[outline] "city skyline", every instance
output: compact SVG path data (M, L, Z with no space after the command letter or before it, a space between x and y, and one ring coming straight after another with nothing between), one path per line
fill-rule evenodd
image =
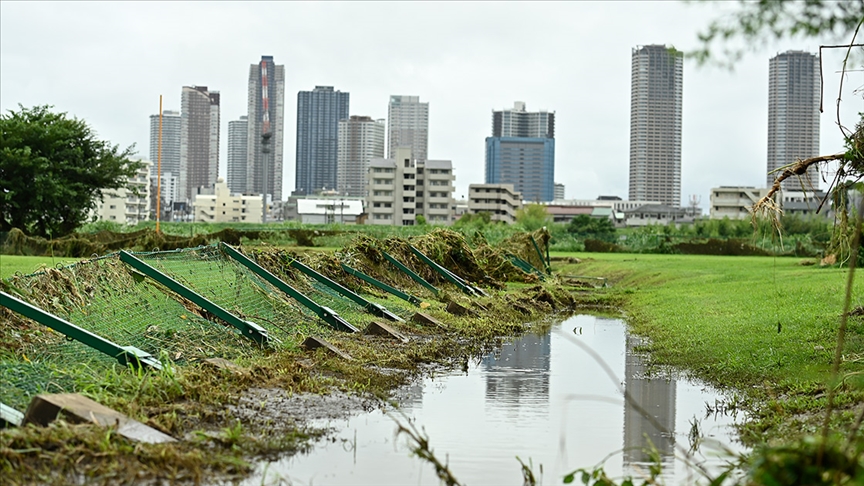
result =
M101 137L125 148L134 143L139 154L147 156L149 120L144 117L158 112L160 93L167 109L180 109L180 86L201 83L221 90L221 115L229 121L247 114L248 65L268 53L286 68L286 90L293 92L326 83L352 93L351 113L386 118L386 102L393 93L417 95L432 105L428 157L452 159L457 176L455 197L466 196L468 183L483 181L484 145L477 141L489 135L489 111L517 98L529 101L532 108L553 108L562 116L556 127L556 181L565 184L567 198L592 198L600 194L628 195L630 52L633 46L660 42L686 52L697 47L696 34L723 11L723 5L648 2L632 5L623 16L614 5L598 3L554 3L544 10L530 4L510 3L493 8L487 4L334 5L305 3L273 4L266 14L286 19L285 29L260 30L262 11L244 5L219 3L204 11L191 4L53 4L2 2L0 10L0 108L4 110L47 104L89 122ZM834 39L773 41L755 47L731 71L698 65L686 58L687 86L683 98L681 199L697 194L706 205L710 188L721 185L765 185L768 105L768 58L791 49L815 52L820 44ZM844 146L833 120L843 53L826 51L823 58L825 112L820 115L820 148L831 154ZM290 159L283 164L284 198L293 186L296 98L285 98L284 150ZM864 81L862 72L852 72L844 85L840 119L849 127L857 120L861 97L853 93ZM115 68L136 73L136 89L130 91L110 77L94 76L105 68L97 59L111 59ZM412 38L395 42L386 34L398 18L423 17ZM504 34L499 26L513 21L545 23L541 37L522 32ZM23 44L13 40L26 34L23 19L38 17L49 34ZM36 77L24 75L35 60L65 74L61 77ZM171 28L157 38L125 35L161 21ZM230 20L237 26L224 36L208 36L206 26ZM623 35L594 46L613 18ZM316 21L339 26L339 36L330 36L312 27ZM227 153L227 124L222 124L221 151ZM190 32L188 19L206 16ZM222 156L218 173L223 175L227 159Z

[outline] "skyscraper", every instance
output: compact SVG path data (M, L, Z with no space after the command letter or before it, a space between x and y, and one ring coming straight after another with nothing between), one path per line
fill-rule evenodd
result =
M334 91L333 86L316 86L313 91L302 91L298 93L296 152L296 189L312 195L316 190L337 188L338 149L338 121L349 118L349 92Z
M245 182L246 186L243 192L257 194L266 193L272 195L272 200L277 201L282 200L283 145L285 77L283 65L275 65L273 56L262 56L260 63L250 65L248 85L247 108L247 153ZM265 160L261 145L263 133L271 133L269 148L270 152ZM267 191L264 190L264 170L265 162L267 167Z
M227 180L227 184L232 193L247 193L248 127L248 116L241 116L239 120L229 121L228 126Z
M771 172L779 168L793 163L798 159L804 159L819 155L820 124L819 115L819 101L821 88L818 56L804 51L789 51L777 55L769 61L769 86L767 184L771 186L778 174ZM814 165L806 173L797 177L789 178L782 182L782 189L786 191L812 191L818 188L818 168Z
M374 158L384 158L385 130L385 120L375 120L367 116L352 116L348 119L339 120L338 129L338 157L337 188L340 194L362 197L366 197L366 176L370 160Z
M183 86L181 96L180 162L178 184L178 200L183 201L192 201L199 187L209 187L216 182L219 162L220 98L219 91L209 91L206 86Z
M555 143L554 137L555 113L543 110L536 112L526 112L525 102L514 102L514 108L509 110L493 111L492 124L492 137L486 137L485 183L490 184L513 184L516 191L521 193L524 200L531 201L552 201L554 197L554 159Z
M425 161L428 157L428 141L429 107L428 102L421 103L418 96L412 96L392 95L388 107L388 121L389 125L388 144L388 158L394 158L396 147L410 147L414 160Z
M658 201L673 207L681 207L681 157L683 53L662 45L638 46L632 50L629 189L629 200Z
M164 110L162 114L162 136L161 165L159 162L159 114L150 116L150 159L153 163L151 170L152 185L157 185L158 172L161 166L161 175L168 180L179 178L180 166L181 128L181 113L177 111ZM177 197L176 191L172 192L163 184L161 188L161 197L166 204L172 203Z

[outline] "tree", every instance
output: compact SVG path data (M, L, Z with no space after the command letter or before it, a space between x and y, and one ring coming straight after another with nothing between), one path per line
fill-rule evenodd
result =
M19 104L19 111L10 110L0 117L0 232L18 228L28 234L46 237L59 237L70 233L86 222L88 214L96 205L102 189L117 189L123 187L128 179L135 175L140 166L140 162L128 160L133 153L134 145L121 151L118 146L98 139L94 131L82 120L67 117L66 113L53 113L48 105L25 108Z
M528 204L516 212L516 221L527 231L534 231L548 225L551 221L551 217L547 212L545 206L540 204Z
M615 233L615 229L611 220L607 218L596 218L583 214L573 218L567 226L567 232L582 237L588 236L595 239L602 239L606 240L610 238L614 238Z
M800 1L778 0L739 0L737 10L729 16L714 21L704 30L697 35L701 44L696 51L690 53L699 63L717 62L731 67L733 63L741 58L745 50L762 47L768 40L778 40L785 37L815 37L835 40L842 39L854 32L864 16L864 0L812 0ZM743 47L730 46L730 41L742 41ZM723 47L723 58L716 55L720 43Z

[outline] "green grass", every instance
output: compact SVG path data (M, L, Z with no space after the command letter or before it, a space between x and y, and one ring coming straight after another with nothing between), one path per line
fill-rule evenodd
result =
M30 274L35 272L46 266L51 267L58 265L64 265L73 263L79 260L75 258L57 258L41 256L28 256L0 255L0 279L6 279L20 272L22 274Z
M800 258L695 256L686 255L574 254L558 253L553 256L575 256L583 259L581 263L553 262L553 268L561 273L608 277L612 288L607 292L621 298L632 330L651 339L647 348L654 362L679 368L720 387L736 390L756 403L755 434L769 431L781 436L814 430L818 420L806 420L824 409L848 274L847 269L802 266ZM849 320L841 374L848 378L839 391L836 402L847 409L864 399L864 319L852 316ZM859 271L854 282L852 308L864 305L864 275Z

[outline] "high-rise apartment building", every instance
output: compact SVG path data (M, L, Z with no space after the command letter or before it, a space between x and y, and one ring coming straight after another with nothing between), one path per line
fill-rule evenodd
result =
M170 172L174 174L179 174L180 158L180 150L181 116L179 111L164 110L162 114L161 157L161 169L163 173ZM151 176L154 180L157 176L157 159L159 159L159 133L160 115L150 115L150 159L153 163L151 170Z
M239 120L229 121L228 126L227 178L227 185L232 193L247 193L248 141L248 116L241 116Z
M337 188L339 193L343 195L362 197L366 197L366 174L368 170L370 160L374 158L384 158L385 132L385 121L381 119L375 120L367 116L352 116L348 119L339 120L338 129L338 155Z
M662 45L646 45L632 49L631 70L630 164L629 169L629 199L658 201L673 207L681 207L681 151L682 115L683 53Z
M429 108L428 102L421 103L418 96L412 96L392 95L388 107L388 121L389 125L388 144L388 158L394 158L397 147L410 147L415 160L422 161L428 159L428 142Z
M275 64L272 56L262 56L259 63L250 65L248 82L247 105L247 148L245 188L240 192L258 194L272 194L272 201L280 201L282 197L284 107L285 81L284 66ZM268 153L264 154L262 147L262 137L263 133L271 133L268 143ZM234 189L229 175L229 185Z
M554 162L555 142L554 138L555 114L544 110L536 112L527 112L524 102L514 102L514 108L509 110L493 111L492 124L492 136L486 138L485 184L512 184L526 201L552 201L554 197Z
M818 55L803 51L789 51L777 55L769 61L769 93L767 174L766 181L769 188L779 174L771 172L779 168L793 163L797 160L819 155L820 126L819 111L819 102L821 86ZM818 168L814 165L806 173L794 178L789 178L782 182L782 190L787 191L806 191L811 192L819 188L818 182L819 178Z
M183 86L181 96L181 117L180 162L178 182L178 200L191 202L198 189L210 187L216 181L219 161L220 96L218 91L209 91L206 86Z
M181 124L181 116L179 111L164 110L162 113L161 160L160 164L159 141L159 128L160 118L158 114L150 116L150 158L152 162L151 171L151 184L155 187L159 177L160 169L163 180L178 179L180 170ZM176 184L172 184L169 189L163 184L160 190L163 205L167 207L177 199Z
M316 191L326 189L332 190L337 188L338 149L338 137L339 121L349 117L349 93L336 90L331 86L316 86L313 91L302 91L298 93L296 152L296 181L295 188L307 194L312 194Z

